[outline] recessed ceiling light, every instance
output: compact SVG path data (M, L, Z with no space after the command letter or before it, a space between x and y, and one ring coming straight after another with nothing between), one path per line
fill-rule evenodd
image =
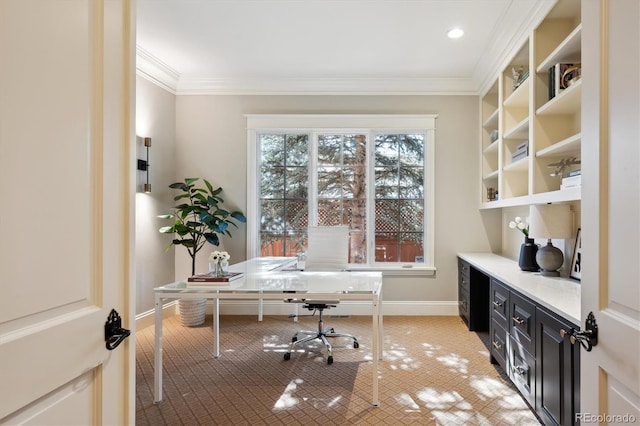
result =
M454 39L461 37L464 33L464 32L462 29L458 28L452 28L447 34L448 37Z

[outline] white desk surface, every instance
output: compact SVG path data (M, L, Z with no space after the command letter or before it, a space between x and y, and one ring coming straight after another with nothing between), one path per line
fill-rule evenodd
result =
M536 272L527 272L520 269L516 261L491 253L458 253L459 257L468 262L477 269L507 284L517 291L543 306L577 325L581 324L581 288L579 282L568 278L558 277L546 277Z
M218 304L220 299L273 299L342 300L347 299L372 301L372 351L373 355L372 394L372 406L379 406L378 371L378 361L382 359L383 351L381 299L382 272L350 272L346 271L316 272L295 270L295 258L263 257L249 260L230 266L231 272L243 272L243 276L224 285L208 285L188 286L187 281L180 281L155 288L155 351L154 374L154 402L162 402L162 300L168 298L214 298L214 317L213 321L214 339L214 354L216 358L220 356L219 321L219 313Z

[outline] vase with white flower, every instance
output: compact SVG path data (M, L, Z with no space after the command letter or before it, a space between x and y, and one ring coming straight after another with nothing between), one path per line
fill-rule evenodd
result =
M227 275L230 256L226 251L213 251L210 255L208 260L209 264L209 271L213 274L218 277L222 277Z
M539 266L536 261L536 256L538 248L533 239L529 237L529 219L527 216L524 220L520 217L515 217L514 220L509 222L509 228L519 230L525 237L525 241L521 246L519 260L518 264L521 270L532 272L539 271Z

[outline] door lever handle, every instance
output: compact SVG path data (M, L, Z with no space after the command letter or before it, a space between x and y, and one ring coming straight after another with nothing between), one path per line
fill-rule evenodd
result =
M560 334L563 338L568 335L571 344L575 344L577 342L588 352L592 351L593 346L596 346L598 342L598 327L593 312L590 312L586 320L585 326L585 330L578 330L571 328L568 332L564 330L560 330Z
M122 324L121 318L115 309L112 309L105 324L105 332L106 350L113 350L119 346L131 333L130 330L122 328Z

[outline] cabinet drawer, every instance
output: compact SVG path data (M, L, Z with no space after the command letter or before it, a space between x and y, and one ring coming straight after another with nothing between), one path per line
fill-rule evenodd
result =
M503 369L505 371L509 371L507 366L508 352L507 344L508 340L508 336L506 330L502 327L493 318L491 328L491 346L490 348L492 356Z
M495 322L505 329L509 329L509 320L510 292L508 288L495 279L491 279L491 317Z
M535 388L536 384L535 363L535 358L521 345L515 340L513 336L510 336L509 364L510 364L509 376L524 397L532 407L535 407Z
M462 260L458 258L458 281L459 287L464 288L468 293L470 289L470 267L469 263Z
M464 320L468 327L469 323L469 294L465 288L459 287L458 291L459 291L458 301L459 303L459 314Z
M511 336L530 353L535 353L535 326L536 312L535 305L528 299L512 291L510 297L510 314L509 318L510 328L509 328Z
M468 279L470 272L470 264L462 259L458 258L458 267L460 275L465 275Z

